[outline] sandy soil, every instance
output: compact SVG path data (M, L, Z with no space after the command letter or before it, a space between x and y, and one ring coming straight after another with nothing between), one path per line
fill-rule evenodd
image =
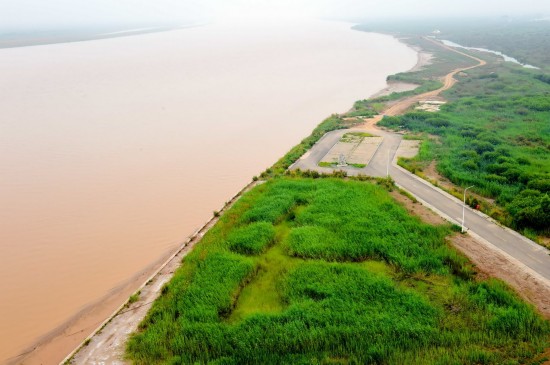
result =
M423 67L432 63L431 60L433 59L433 55L430 53L423 51L421 48L417 47L410 47L413 49L417 52L418 56L418 60L416 65L411 69L410 68L409 72L413 72L421 70Z
M387 87L374 94L370 96L370 98L374 98L389 95L393 93L394 92L403 92L413 90L419 86L419 85L415 84L395 81L392 81L387 83Z
M426 177L432 180L437 182L439 186L446 190L449 190L454 187L452 183L447 179L438 173L436 166L437 165L435 160L434 160L425 168L422 171Z
M387 82L387 87L370 96L369 98L374 98L389 95L395 92L403 92L413 90L418 87L418 85L409 83L395 81ZM424 67L430 64L433 57L431 53L424 52L420 49L416 47L409 47L417 51L418 57L416 65L407 72L412 72L420 70Z

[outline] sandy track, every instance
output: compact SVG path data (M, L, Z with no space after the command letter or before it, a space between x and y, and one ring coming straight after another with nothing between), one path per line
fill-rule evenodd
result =
M394 116L402 114L414 104L422 100L436 97L441 93L451 88L457 81L454 77L456 74L475 68L486 65L486 61L483 60L452 48L434 40L426 37L425 39L443 48L462 55L474 60L478 62L478 64L463 68L457 68L442 78L443 85L441 88L421 94L409 97L398 101L385 110L383 113L367 120L363 127L367 127L372 126L379 122L384 116Z

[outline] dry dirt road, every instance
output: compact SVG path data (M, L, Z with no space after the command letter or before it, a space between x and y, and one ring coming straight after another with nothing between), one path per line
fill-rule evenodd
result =
M392 105L381 114L367 120L365 126L372 126L379 122L384 116L394 116L402 114L414 104L422 100L433 98L437 97L442 92L451 88L457 81L454 77L459 73L485 65L486 61L457 50L429 38L424 38L427 40L443 48L470 58L478 62L478 64L463 68L457 68L442 78L443 85L441 88L421 94L412 96L398 101Z

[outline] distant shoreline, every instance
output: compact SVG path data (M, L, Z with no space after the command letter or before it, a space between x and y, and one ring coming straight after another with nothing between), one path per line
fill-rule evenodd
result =
M368 97L373 98L389 95L395 92L403 92L412 90L416 89L420 85L399 81L388 81L386 87L373 94ZM417 54L417 62L412 68L408 70L402 72L413 72L421 70L424 67L431 64L433 56L432 54L424 51L418 47L414 47L402 41L396 36L393 37L401 41L401 43L414 50Z
M4 34L0 33L0 49L5 49L27 47L69 43L82 42L114 38L126 37L153 33L157 33L203 26L205 23L191 23L193 24L131 28L100 28L81 30L54 30L31 33L10 33Z

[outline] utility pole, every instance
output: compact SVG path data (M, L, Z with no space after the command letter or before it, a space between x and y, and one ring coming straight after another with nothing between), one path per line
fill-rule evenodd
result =
M462 215L462 225L461 232L464 233L465 231L464 221L465 219L465 202L466 194L467 190L475 186L473 185L468 187L464 190L464 191Z
M389 178L389 172L390 160L390 156L391 148L388 149L387 164L387 178Z

